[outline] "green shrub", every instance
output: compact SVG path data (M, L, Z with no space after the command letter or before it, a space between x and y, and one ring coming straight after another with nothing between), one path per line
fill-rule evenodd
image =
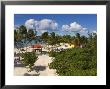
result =
M49 52L49 56L51 57L55 57L59 52L56 52L52 50L52 51Z
M24 52L26 53L22 53L22 55L21 55L23 59L22 58L22 63L26 66L28 66L31 70L32 68L34 65L34 64L38 58L39 57L37 57L35 52Z
M54 69L56 69L57 74L61 76L95 76L97 73L97 64L96 57L97 59L96 54L97 56L96 51L96 49L90 48L76 48L72 49L68 49L62 52L56 53L55 52L51 55L54 55L53 58L54 59L52 63L50 63L49 68Z

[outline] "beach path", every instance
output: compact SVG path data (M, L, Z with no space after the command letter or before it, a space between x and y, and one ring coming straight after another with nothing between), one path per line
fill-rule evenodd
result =
M35 66L33 71L29 72L28 72L26 68L22 66L16 67L15 65L14 70L14 75L17 76L25 76L23 75L28 76L33 76L31 75L38 76L57 76L56 71L55 69L49 69L49 68L48 64L52 62L51 56L50 58L48 55L40 55L39 54L38 59L35 63Z

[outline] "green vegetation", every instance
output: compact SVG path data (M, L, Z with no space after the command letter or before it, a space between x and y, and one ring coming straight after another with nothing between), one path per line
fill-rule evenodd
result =
M41 39L50 45L53 45L61 43L65 43L74 44L76 48L77 47L80 47L82 44L83 48L86 44L87 42L87 37L85 36L80 36L79 32L78 34L77 32L76 36L65 35L61 36L56 34L53 32L49 34L48 32L44 32L41 36Z
M33 29L31 29L27 30L25 26L23 25L22 24L19 28L14 30L14 45L19 49L23 47L25 44L26 48L28 44L31 43L32 40L36 39L36 32L35 34Z
M88 37L84 36L81 36L78 32L75 36L65 35L61 36L56 34L53 32L52 33L44 32L40 37L41 40L46 42L49 45L55 45L61 43L65 43L74 44L75 46L75 48L67 49L60 51L57 52L52 50L52 51L49 52L49 56L52 57L53 62L49 64L49 68L52 69L56 69L57 74L61 76L96 76L97 74L97 34L95 33L90 33L89 32ZM25 26L21 25L18 30L14 30L14 42L16 47L22 52L22 45L25 45L27 48L27 44L31 42L33 39L37 39L37 37L33 29L31 29L27 30ZM31 70L35 62L38 58L35 53L36 52L27 52L27 49L26 52L21 54L22 59L22 63L26 66L28 66ZM21 45L20 46L20 47L17 46Z
M50 45L53 45L61 43L60 42L59 38L60 40L60 36L56 35L55 32L53 32L49 34L48 32L44 32L41 36L41 39Z
M35 52L27 52L27 48L26 49L26 50L23 49L24 45L26 48L29 43L31 44L31 41L35 39L36 39L36 34L35 34L33 29L29 29L28 31L24 25L21 25L19 28L14 30L14 44L16 47L16 48L20 50L19 53L21 55L18 55L22 57L22 59L21 60L24 65L29 67L30 69L31 70L34 65L35 61L37 60L37 56L36 56ZM26 51L25 53L21 52L23 51Z
M22 53L21 57L24 59L21 60L24 65L29 67L31 72L33 65L34 67L34 64L38 58L39 57L37 57L35 52L24 52L26 53Z
M72 49L67 49L63 51L59 52L57 52L51 51L49 54L49 56L53 57L52 60L53 58L53 62L49 64L49 67L52 69L56 69L57 74L61 76L96 76L97 74L97 49L96 51L97 47L96 34L89 34L89 37L86 39L85 44L86 44L84 48L77 47ZM79 42L80 44L81 46L81 42ZM85 43L83 42L82 42L83 44Z

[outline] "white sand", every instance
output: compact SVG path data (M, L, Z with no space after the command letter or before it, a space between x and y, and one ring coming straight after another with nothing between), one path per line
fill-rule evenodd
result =
M34 69L34 71L28 72L26 68L24 67L15 67L14 70L14 75L19 76L23 76L25 74L32 75L45 76L58 76L56 74L56 70L52 69L49 69L48 64L49 63L51 63L52 62L51 57L50 57L47 55L39 55L38 58L39 59L35 62L35 66L39 67L37 69L39 70L38 74Z

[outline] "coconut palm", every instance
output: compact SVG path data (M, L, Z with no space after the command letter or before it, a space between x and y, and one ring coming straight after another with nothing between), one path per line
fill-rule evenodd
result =
M42 38L46 43L48 39L48 32L44 32L41 36L41 40Z
M87 37L85 36L81 36L81 43L82 47L85 47L87 43Z
M19 28L19 32L22 34L27 34L27 30L25 26L23 25L22 24Z
M74 43L76 47L80 47L81 42L81 38L79 33L76 33L76 36L74 40Z

